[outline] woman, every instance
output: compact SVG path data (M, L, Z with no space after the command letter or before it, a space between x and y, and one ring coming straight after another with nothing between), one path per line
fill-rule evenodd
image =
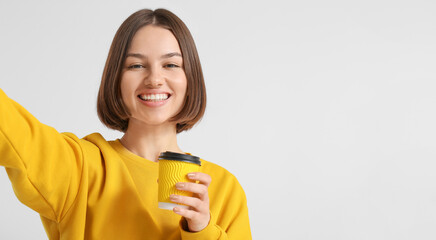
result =
M205 87L198 55L191 35L182 21L169 11L162 9L153 11L145 9L132 14L120 27L114 38L104 70L97 103L99 117L106 126L124 132L123 138L113 141L106 141L100 134L95 133L81 139L70 133L61 134L52 128L38 122L31 114L0 91L0 164L5 166L19 200L39 213L47 233L50 239L245 239L251 239L245 195L236 178L224 169L212 163L202 160L201 170L187 176L198 183L177 183L177 189L194 193L194 197L172 196L171 201L188 205L189 209L175 208L171 211L159 209L157 205L157 193L158 155L165 151L184 153L178 146L176 134L191 128L204 114L206 99Z

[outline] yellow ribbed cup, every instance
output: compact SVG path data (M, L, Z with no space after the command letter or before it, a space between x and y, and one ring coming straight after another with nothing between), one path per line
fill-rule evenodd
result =
M169 196L173 194L185 196L192 196L192 193L178 190L176 189L175 184L179 182L196 182L188 179L187 174L193 172L197 172L201 169L199 164L176 160L161 159L160 157L159 162L159 175L158 192L158 196L159 208L172 210L175 206L185 208L188 206L175 203L170 201Z

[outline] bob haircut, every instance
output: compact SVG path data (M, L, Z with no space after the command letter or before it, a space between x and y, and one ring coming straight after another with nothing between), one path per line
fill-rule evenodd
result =
M187 88L183 106L180 112L171 118L170 121L175 122L177 133L190 129L203 117L205 111L206 101L206 92L203 74L197 50L192 35L184 23L173 13L165 9L155 9L157 10L142 9L129 16L122 24L116 33L110 48L104 69L97 99L97 111L100 121L109 128L124 132L127 130L130 113L122 100L121 89L121 75L127 54L134 36L139 29L148 25L153 25L167 29L172 32L179 44L182 54L184 71L187 79Z

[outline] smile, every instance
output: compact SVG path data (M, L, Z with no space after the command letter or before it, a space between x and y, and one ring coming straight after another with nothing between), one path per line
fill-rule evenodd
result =
M149 101L156 102L166 100L171 96L168 94L145 94L143 95L138 95L139 98L145 101Z

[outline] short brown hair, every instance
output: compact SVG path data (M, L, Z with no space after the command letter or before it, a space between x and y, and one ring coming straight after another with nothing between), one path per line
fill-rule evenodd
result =
M121 91L121 74L128 50L135 33L141 28L148 25L155 25L170 30L178 41L182 54L184 64L183 65L187 80L187 87L185 99L181 111L170 119L177 123L177 133L190 129L203 117L205 111L206 101L206 90L200 61L194 41L190 32L184 23L173 13L165 9L158 9L154 10L146 9L142 9L129 16L121 25L116 33L110 48L103 73L97 101L97 111L100 121L109 128L125 132L127 129L130 113L122 100Z

